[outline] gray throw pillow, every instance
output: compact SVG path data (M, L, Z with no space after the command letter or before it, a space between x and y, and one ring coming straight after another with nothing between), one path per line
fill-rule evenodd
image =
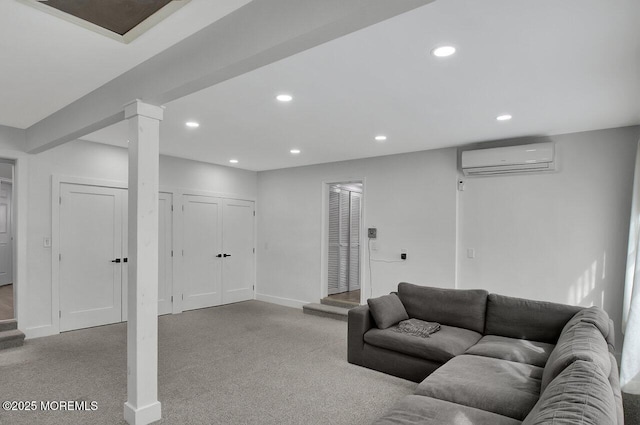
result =
M376 324L379 329L385 329L396 324L401 321L409 319L404 306L396 294L392 293L378 298L368 299L368 305L371 313Z

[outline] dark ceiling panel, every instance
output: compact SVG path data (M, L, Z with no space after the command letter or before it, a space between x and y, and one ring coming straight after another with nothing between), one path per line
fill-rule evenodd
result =
M40 3L49 6L109 30L120 35L124 35L143 21L171 2L173 0L45 0Z

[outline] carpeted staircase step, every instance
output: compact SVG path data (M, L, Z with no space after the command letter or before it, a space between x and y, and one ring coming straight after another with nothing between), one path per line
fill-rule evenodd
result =
M348 309L334 306L316 303L311 303L303 306L303 312L306 314L314 315L343 321L347 321Z
M16 328L11 330L5 330L0 332L0 350L10 348L22 346L26 335Z
M11 319L7 320L0 320L0 332L8 330L12 330L17 329L17 321L14 319Z
M338 307L349 309L359 306L359 303L355 302L334 299L332 298L326 297L321 300L321 304Z

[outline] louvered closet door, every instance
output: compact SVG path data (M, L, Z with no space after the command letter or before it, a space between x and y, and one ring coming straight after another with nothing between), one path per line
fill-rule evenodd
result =
M123 197L127 197L124 189L68 184L60 184L60 251L59 268L60 330L64 331L120 322L122 318L121 313L122 296L121 292L122 262L111 262L116 258L121 259L123 246L122 233Z
M220 305L222 303L221 274L222 257L216 257L222 254L222 240L221 236L222 224L222 199L213 197L189 195L184 195L183 201L184 209L183 219L184 239L184 246L183 259L185 280L183 284L183 310L189 310Z
M329 225L328 258L328 295L339 293L340 257L339 241L340 227L340 194L333 189L330 189L329 196Z
M349 191L337 191L331 190L329 198L330 207L329 216L329 233L328 284L328 294L332 294L345 292L349 290L349 273L350 262L349 258L350 248L350 198Z

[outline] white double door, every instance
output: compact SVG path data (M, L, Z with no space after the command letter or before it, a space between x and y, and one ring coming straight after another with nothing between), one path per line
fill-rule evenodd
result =
M202 308L252 299L254 294L254 202L250 201L227 199L207 196L183 195L183 220L184 238L183 263L184 273L182 306L184 310Z
M127 189L62 183L60 187L59 222L59 274L60 330L65 331L119 322L127 319ZM172 264L171 251L172 241L171 194L160 193L159 198L159 259L158 314L170 313L172 309Z

